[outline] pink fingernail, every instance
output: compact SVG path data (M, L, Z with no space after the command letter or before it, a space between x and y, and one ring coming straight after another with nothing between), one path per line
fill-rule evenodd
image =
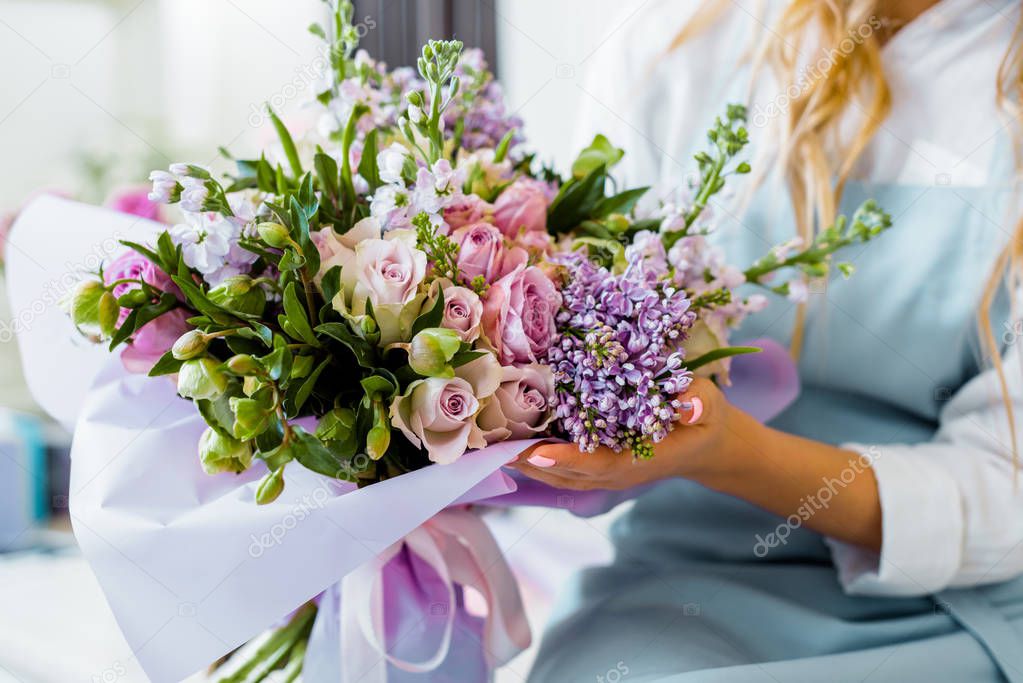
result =
M701 399L697 397L693 397L691 404L692 415L687 422L687 424L692 424L699 420L702 415L703 409L703 404Z
M537 454L535 454L528 458L527 462L532 465L541 468L548 468L554 466L557 462L553 459Z

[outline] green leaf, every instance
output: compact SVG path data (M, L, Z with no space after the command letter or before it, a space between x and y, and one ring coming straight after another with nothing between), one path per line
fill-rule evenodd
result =
M414 322L411 332L412 338L421 331L426 329L439 327L442 320L445 306L444 294L442 289L438 289L438 294L433 306L427 311L420 314Z
M291 136L287 129L270 106L267 104L267 111L275 129L281 141L283 149L291 167L293 175L297 178L301 176L303 172L297 149Z
M320 184L321 189L330 200L333 205L337 205L340 192L338 181L338 169L336 161L330 156L320 151L314 155L314 169Z
M314 23L310 24L307 29L311 34L316 36L325 41L328 40L326 33L322 26L318 23Z
M126 240L120 240L120 243L125 246L130 248L158 266L163 270L166 270L161 257L156 252L149 248L140 244Z
M613 146L604 135L598 134L587 148L581 151L572 166L573 177L580 179L585 177L597 169L602 167L606 170L612 167L620 161L624 155L624 151Z
M249 322L250 327L244 328L239 328L236 334L241 337L259 341L268 348L273 348L273 334L269 327L261 323L255 322Z
M371 398L382 398L389 399L395 394L398 388L392 381L378 374L361 379L361 384L367 397Z
M293 360L292 354L287 347L287 341L280 335L274 337L274 350L270 353L258 359L264 366L270 379L277 381L284 377L289 376Z
M685 361L685 365L688 370L692 371L707 364L729 357L760 352L762 349L755 347L724 347L713 350L693 359Z
M456 368L466 364L482 356L487 355L488 351L463 351L456 354L453 357L450 362L451 367Z
M320 375L329 364L331 359L327 357L303 380L294 396L294 400L293 411L297 414L313 392L316 383Z
M231 438L235 438L233 429L235 420L230 403L231 396L229 391L214 400L197 400L195 403L199 412L209 426L222 435Z
M296 286L293 281L286 287L283 298L283 303L287 320L296 335L296 339L317 347L321 344L314 333L305 309L300 301L296 292Z
M373 349L366 341L356 336L345 323L325 323L314 328L317 333L330 337L348 347L353 353L360 366L370 369L375 369L376 365Z
M334 298L341 288L340 282L341 266L332 266L324 275L321 280L320 286L323 293L323 297L326 302L332 302Z
M294 439L291 445L292 454L295 460L308 469L319 474L334 478L347 479L347 461L337 456L314 436L297 426L292 427Z
M173 374L179 371L181 366L185 361L174 358L172 351L168 351L155 363L148 373L149 376L153 377Z
M373 128L365 137L363 149L364 150L358 166L358 173L366 180L369 185L371 192L382 184L379 174L379 170L377 160L377 129Z
M548 215L548 229L556 234L569 231L591 216L596 205L602 198L607 175L604 166L596 168L581 180L571 180L563 186L549 208Z
M228 313L222 309L211 301L201 289L192 281L191 277L183 277L175 275L171 278L179 288L192 308L216 321L224 320Z
M512 140L518 129L512 128L503 136L495 150L494 159L494 163L501 163L506 157Z
M618 194L603 199L597 202L592 213L592 218L602 218L612 213L627 214L635 205L638 201L649 189L649 187L635 188L637 189L626 190Z

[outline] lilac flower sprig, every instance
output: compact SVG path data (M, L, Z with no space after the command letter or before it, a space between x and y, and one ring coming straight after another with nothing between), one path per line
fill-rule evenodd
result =
M621 274L613 274L576 252L554 259L566 271L562 308L557 317L558 335L545 360L554 370L556 383L555 410L558 428L584 451L590 452L603 445L617 452L627 450L640 459L653 456L653 446L672 430L680 405L678 395L686 390L693 378L685 366L681 343L697 318L687 294L643 267L638 259Z

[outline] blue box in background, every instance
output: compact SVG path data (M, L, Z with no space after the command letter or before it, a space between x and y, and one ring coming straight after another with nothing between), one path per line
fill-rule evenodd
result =
M0 409L0 551L23 549L36 545L51 525L66 526L69 467L69 438L60 428L33 415Z

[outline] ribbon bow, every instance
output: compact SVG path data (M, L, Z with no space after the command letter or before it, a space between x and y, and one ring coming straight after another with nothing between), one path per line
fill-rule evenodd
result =
M466 611L460 587L472 588L481 595L487 607L479 645L482 661L474 664L459 656L459 668L490 670L507 662L531 644L531 634L514 576L492 534L478 515L464 508L446 508L366 564L342 578L340 601L340 662L342 683L388 683L388 665L411 674L427 674L439 670L452 651L452 640L460 620L471 619ZM403 641L405 634L393 634L391 620L411 620L415 631L422 634L417 643L436 643L428 656L415 658L397 655L395 639ZM423 581L413 564L420 561L434 577ZM425 615L422 597L441 595L440 602L430 602ZM406 567L393 566L405 560Z

